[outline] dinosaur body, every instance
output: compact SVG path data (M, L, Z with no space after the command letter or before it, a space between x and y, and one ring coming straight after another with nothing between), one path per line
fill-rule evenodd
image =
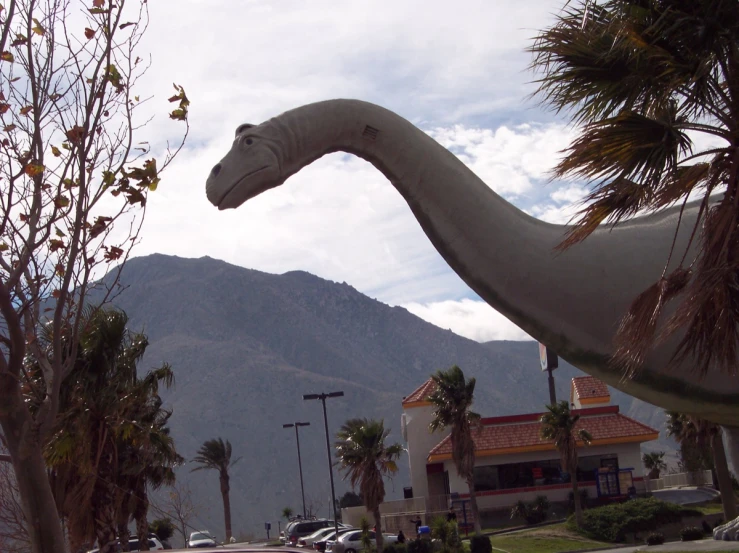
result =
M283 183L288 177L324 155L336 151L352 153L375 165L400 192L436 249L459 276L490 305L540 342L545 343L571 364L629 394L664 408L693 414L730 427L739 426L739 379L713 370L703 379L692 370L689 362L677 367L671 362L679 336L657 347L648 357L642 371L630 381L609 365L617 325L635 297L659 278L672 243L679 213L676 209L642 217L608 228L598 228L588 239L562 253L554 252L569 227L549 224L532 218L498 196L454 155L402 117L375 105L355 100L332 100L299 107L256 126L240 126L232 149L212 171L206 187L209 200L220 209L235 208L248 199ZM687 205L677 240L678 252L686 245L697 214L697 204Z

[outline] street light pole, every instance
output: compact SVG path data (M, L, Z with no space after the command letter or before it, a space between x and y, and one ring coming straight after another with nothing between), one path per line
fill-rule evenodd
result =
M335 539L338 539L338 524L335 505L335 493L331 458L330 441L327 421L326 400L328 398L339 397L345 396L343 391L339 391L337 392L314 394L307 394L303 395L303 400L321 400L323 409L324 420L326 439L330 481L331 489L331 507L333 515L335 530Z
M304 519L307 518L305 502L304 488L301 457L298 428L302 426L308 426L311 424L308 422L294 422L296 423L283 424L283 428L289 428L294 427L296 439L299 468L301 491L303 510L303 515Z

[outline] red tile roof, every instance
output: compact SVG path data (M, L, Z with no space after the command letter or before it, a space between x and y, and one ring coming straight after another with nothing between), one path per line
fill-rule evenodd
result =
M572 386L578 398L582 401L583 399L609 397L610 393L606 384L602 381L592 376L585 376L581 377L572 378Z
M541 425L538 421L542 414L531 414L514 417L500 417L496 419L483 419L484 426L479 433L473 432L476 452L480 452L484 455L492 455L517 452L555 449L551 440L542 440L539 435ZM642 442L656 439L659 431L618 413L617 407L597 408L576 410L581 416L575 429L584 429L590 433L593 439L593 444L605 443ZM447 436L429 452L429 460L442 460L451 456L452 449L451 436ZM528 419L518 422L506 422L515 418Z
M435 389L435 385L432 379L430 378L425 382L402 401L402 405L407 406L410 404L422 402L425 403L427 402L427 398Z

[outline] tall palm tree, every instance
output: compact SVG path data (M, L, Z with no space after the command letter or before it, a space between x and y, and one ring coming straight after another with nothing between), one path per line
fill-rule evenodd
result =
M703 419L680 413L667 411L667 425L668 435L673 437L680 445L689 444L695 446L699 451L710 447L719 487L725 520L733 520L738 516L735 496L723 441L721 427Z
M282 511L282 516L287 520L285 521L290 521L291 518L293 514L293 510L292 508L288 506L289 507L284 507Z
M385 441L390 431L384 427L384 421L380 420L355 418L346 421L337 434L335 445L337 462L340 470L345 472L344 479L348 477L353 488L358 487L368 510L372 512L375 520L375 531L377 551L383 551L383 538L379 507L385 496L383 477L396 473L398 469L396 462L404 449L397 443L386 446Z
M642 460L645 467L649 472L647 476L651 479L659 479L661 471L667 468L666 462L664 460L665 452L653 452L651 453L643 453Z
M711 365L735 374L739 365L739 290L736 283L739 272L737 209L739 194L739 88L736 84L739 71L739 2L722 0L680 1L613 0L579 0L565 3L552 26L540 32L531 48L534 55L533 68L540 73L538 95L554 110L568 113L581 130L554 171L554 178L573 177L592 186L575 227L560 247L567 247L584 239L601 223L611 224L640 212L659 210L694 197L702 199L696 226L684 230L693 234L694 253L666 245L664 271L654 276L656 282L635 299L618 332L616 355L628 375L639 369L650 348L676 332L683 332L675 362L691 359L703 374ZM667 324L657 327L665 305L674 299L680 302Z
M475 446L472 431L473 427L479 427L480 415L470 410L474 400L475 378L465 379L464 372L456 365L445 371L439 370L431 377L436 387L427 399L434 405L433 419L429 426L432 432L450 428L452 451L452 458L458 473L466 482L469 490L471 511L474 522L474 529L476 534L481 534L481 529L474 480Z
M582 527L582 510L581 499L578 488L577 472L578 462L578 442L588 446L592 440L591 435L583 429L576 429L580 416L571 412L568 401L561 401L554 405L546 405L547 412L542 415L540 434L543 439L553 441L556 448L560 454L562 469L570 474L575 508L576 523L578 527Z
M140 548L147 547L148 523L147 517L149 504L148 495L149 489L157 490L164 485L173 485L175 481L174 468L185 461L177 452L167 424L172 412L162 408L162 400L156 393L157 378L162 377L161 372L170 369L165 366L157 372L153 370L140 382L134 395L143 399L132 406L129 418L137 422L132 431L131 439L119 442L119 465L116 503L118 511L119 537L123 546L127 548L128 523L130 519L135 520Z
M222 495L224 511L226 542L228 542L232 536L230 497L230 480L229 469L238 462L239 458L232 461L232 446L228 440L224 441L221 437L205 441L198 451L196 457L192 461L201 465L191 470L194 471L208 469L217 470L219 474L220 491Z

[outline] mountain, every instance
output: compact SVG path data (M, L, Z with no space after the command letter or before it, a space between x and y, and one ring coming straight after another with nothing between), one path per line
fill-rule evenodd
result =
M381 417L392 430L390 440L400 441L401 401L438 369L456 364L477 380L475 409L485 416L541 411L548 398L546 375L539 370L536 342L475 342L421 320L403 308L389 306L365 296L346 283L330 282L300 270L276 275L238 267L212 258L189 259L160 255L130 259L120 277L124 288L114 303L128 313L132 330L144 330L151 342L140 368L145 371L168 361L176 374L176 387L162 394L173 411L171 429L181 455L191 459L204 440L219 436L230 440L239 459L232 471L231 494L234 533L263 531L265 521L276 523L285 505L302 512L294 429L283 429L282 424L305 420L312 424L299 430L307 502L325 517L329 511L328 460L321 402L301 400L303 394L342 390L345 396L326 401L330 436L350 417ZM177 478L189 484L201 509L194 525L223 536L222 509L216 474L181 467ZM618 392L612 395L626 413L661 429L661 411ZM568 398L571 378L582 373L562 361L555 374L558 398ZM398 498L409 481L407 462L401 460L399 474L387 485L388 499ZM335 472L338 498L349 488Z

